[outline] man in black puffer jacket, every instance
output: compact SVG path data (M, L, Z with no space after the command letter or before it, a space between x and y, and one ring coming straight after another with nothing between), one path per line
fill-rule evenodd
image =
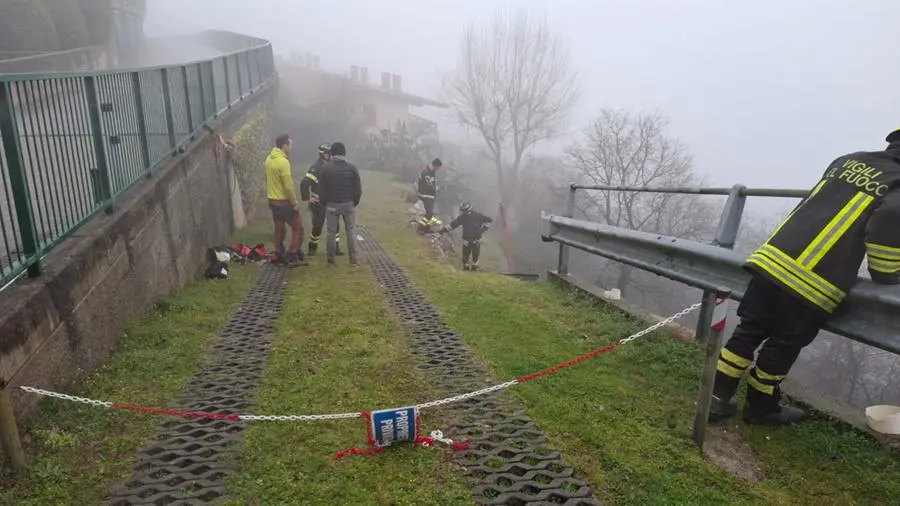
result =
M362 193L361 181L357 168L345 159L346 149L342 143L338 142L331 145L331 159L321 171L319 178L319 198L326 211L327 243L327 259L329 267L335 264L336 238L339 220L343 218L347 240L347 247L350 264L357 265L357 253L355 227L355 209L359 204Z

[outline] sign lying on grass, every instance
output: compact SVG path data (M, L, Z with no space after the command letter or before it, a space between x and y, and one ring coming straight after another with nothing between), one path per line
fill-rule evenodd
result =
M417 410L414 406L405 408L372 411L370 419L370 432L376 445L380 447L386 447L395 442L415 442L417 435Z

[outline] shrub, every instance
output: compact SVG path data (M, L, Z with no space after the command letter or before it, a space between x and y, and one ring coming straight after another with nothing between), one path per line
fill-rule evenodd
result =
M232 163L240 186L242 201L245 213L248 218L252 216L257 205L264 195L266 181L265 176L264 164L272 146L272 115L268 112L244 125L234 135L233 142Z

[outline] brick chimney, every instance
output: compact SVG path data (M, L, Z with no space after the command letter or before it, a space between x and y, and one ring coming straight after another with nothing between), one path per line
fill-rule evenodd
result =
M392 76L392 89L395 91L402 91L402 79L400 75L394 74Z

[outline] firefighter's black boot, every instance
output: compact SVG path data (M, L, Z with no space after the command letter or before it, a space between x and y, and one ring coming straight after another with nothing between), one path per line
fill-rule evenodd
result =
M317 251L317 244L315 243L310 243L308 246L308 255L309 257L313 257L316 255Z
M726 375L721 372L717 372L713 392L708 419L709 423L715 423L731 417L736 414L738 409L734 396L739 385L740 379L731 377Z
M744 408L743 417L745 423L755 425L787 425L804 421L807 417L807 413L801 409L781 404L782 395L779 387L775 387L775 395L770 395L748 385L747 402Z

